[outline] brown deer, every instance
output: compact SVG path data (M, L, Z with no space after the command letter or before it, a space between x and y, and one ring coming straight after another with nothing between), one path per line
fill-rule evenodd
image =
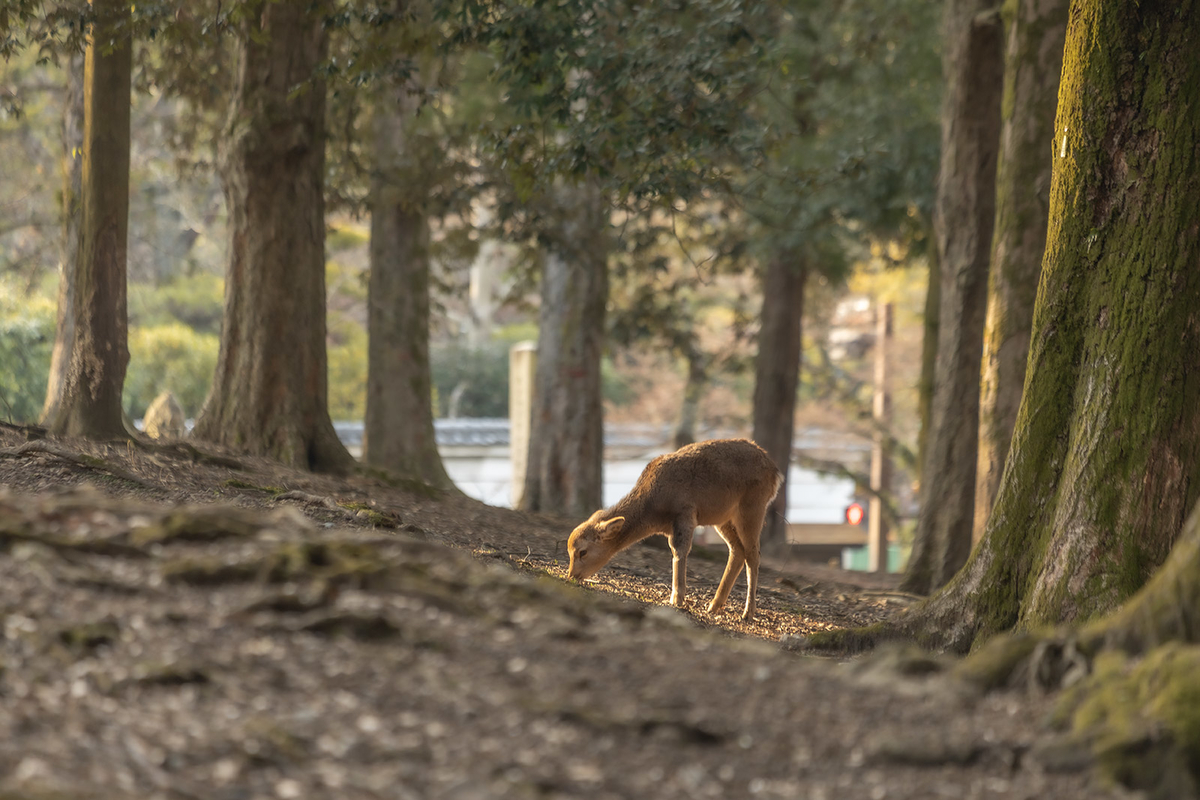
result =
M722 609L744 564L748 574L748 591L743 619L750 619L755 612L760 558L760 537L766 510L778 491L783 477L763 448L746 439L722 439L691 444L652 460L640 475L633 489L610 509L599 510L572 532L568 540L569 576L579 582L597 573L616 553L653 534L667 534L673 557L671 605L686 608L686 561L697 525L716 525L729 548L728 563L708 610L712 614Z

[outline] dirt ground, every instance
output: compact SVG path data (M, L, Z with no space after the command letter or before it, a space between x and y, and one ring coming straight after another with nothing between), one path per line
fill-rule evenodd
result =
M250 457L213 464L181 448L150 450L28 438L22 429L0 429L0 798L187 798L227 800L258 798L871 798L1095 798L1132 796L1098 783L1085 760L1064 756L1044 718L1054 698L1021 690L981 695L949 678L942 659L895 649L854 661L804 656L779 643L788 636L870 623L901 612L912 600L894 590L895 579L794 562L764 568L757 620L745 625L737 616L745 585L735 590L728 613L710 616L703 611L724 566L724 549L694 553L689 564L690 611L669 609L670 552L642 545L625 552L586 587L566 583L564 543L573 522L492 508L469 499L365 477L342 479L296 472Z

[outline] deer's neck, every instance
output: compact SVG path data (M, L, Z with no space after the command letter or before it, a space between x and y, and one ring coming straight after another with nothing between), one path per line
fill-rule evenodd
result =
M660 531L655 526L647 509L647 505L642 497L636 496L626 496L613 507L608 516L609 518L624 517L625 522L620 533L619 548L627 547Z

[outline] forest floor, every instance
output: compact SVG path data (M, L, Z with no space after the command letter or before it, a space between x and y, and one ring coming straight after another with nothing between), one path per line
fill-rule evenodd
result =
M492 508L461 496L393 485L374 477L335 478L287 470L263 460L198 461L186 450L40 440L0 425L0 797L27 800L326 798L864 798L1092 798L1132 796L1101 784L1083 760L1065 756L1046 719L1055 697L1027 690L980 693L950 677L945 659L892 649L861 659L818 658L794 652L779 641L789 635L872 623L903 611L910 599L894 590L895 580L793 561L765 565L756 621L741 622L742 581L724 614L703 612L724 567L724 550L695 551L689 563L690 611L668 608L670 552L643 545L624 552L589 585L565 582L565 540L573 521Z

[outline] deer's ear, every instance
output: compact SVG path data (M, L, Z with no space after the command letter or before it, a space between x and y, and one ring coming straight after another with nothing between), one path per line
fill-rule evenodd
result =
M625 521L625 517L619 516L606 521L599 526L598 525L601 541L607 541L612 539L619 535L623 529Z

